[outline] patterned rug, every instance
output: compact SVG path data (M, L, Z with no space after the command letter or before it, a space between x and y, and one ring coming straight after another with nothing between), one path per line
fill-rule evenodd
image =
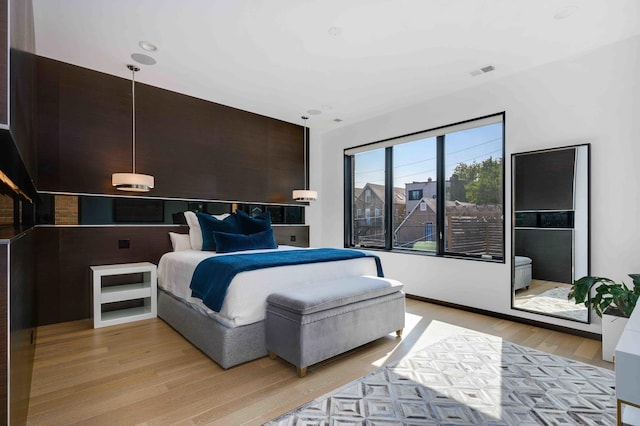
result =
M577 305L574 300L568 300L567 296L570 290L569 288L557 287L546 291L532 298L521 304L517 304L518 308L524 309L537 312L542 312L555 315L572 318L581 321L587 321L587 308L583 305Z
M336 390L271 421L267 425L426 425L614 425L616 421L615 376L611 371L503 341L495 337L477 333L465 334L447 338L428 347L395 365L381 368Z

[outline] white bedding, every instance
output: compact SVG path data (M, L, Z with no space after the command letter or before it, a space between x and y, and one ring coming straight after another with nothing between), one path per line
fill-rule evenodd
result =
M214 252L189 250L167 253L162 256L158 268L158 286L166 291L183 300L199 311L230 327L245 325L260 321L265 318L267 296L275 291L294 286L311 285L315 282L333 280L343 277L363 275L377 276L376 262L372 256L341 261L284 266L241 272L233 279L228 289L221 311L217 313L205 306L200 299L191 297L190 282L196 266L204 259L216 256L226 256L243 253L253 253L280 250L306 250L296 247L280 246L274 250L254 250L223 254Z

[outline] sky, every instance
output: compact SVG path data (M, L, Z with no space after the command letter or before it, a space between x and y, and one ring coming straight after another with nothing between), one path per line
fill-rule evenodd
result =
M445 141L445 173L448 180L456 166L460 163L470 164L474 162L481 162L490 157L499 158L503 155L502 123L488 125L447 134ZM406 143L394 146L394 186L404 188L405 184L415 181L427 181L429 177L436 181L436 137ZM379 184L384 184L384 148L371 151L355 154L355 188L362 188L367 182Z

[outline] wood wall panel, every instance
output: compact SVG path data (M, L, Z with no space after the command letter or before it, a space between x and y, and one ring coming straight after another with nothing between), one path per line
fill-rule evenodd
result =
M7 79L8 67L8 55L7 55L9 43L8 22L8 0L0 0L0 124L8 124L8 105L6 101L8 93Z
M58 322L61 317L61 307L59 303L60 271L60 230L63 228L45 227L36 227L37 265L37 286L36 299L37 321L38 325L41 325Z
M56 188L60 186L59 129L58 105L59 91L58 79L61 67L54 61L47 61L36 58L36 85L37 89L35 113L37 120L37 126L35 126L35 137L37 145L37 173L35 177L39 189L48 188Z
M60 64L58 110L59 189L63 191L108 193L115 192L111 185L111 174L115 172L132 172L132 141L131 98L126 80L108 75L101 75L97 82L94 75L81 68L66 64Z
M274 234L275 239L278 245L287 245L299 247L309 247L309 227L304 225L297 226L293 225L288 225L284 226L273 226Z
M79 319L90 318L92 304L89 266L98 265L148 261L157 264L162 254L172 250L168 232L188 232L186 227L166 226L131 227L127 226L115 226L111 227L38 227L38 289L37 294L38 324L42 325ZM118 240L130 240L130 249L118 249Z
M9 249L7 243L0 243L0 424L4 424L8 423L8 368L8 337L7 333L8 327L8 270L9 266L7 261Z
M136 172L154 175L157 187L147 196L256 202L292 203L290 190L304 186L303 133L300 126L150 86L136 83ZM37 61L37 100L38 190L55 191L123 195L110 186L111 173L132 171L131 81L40 57Z
M27 418L32 372L33 361L35 350L35 334L36 318L35 305L36 277L35 230L32 228L12 240L10 246L10 364L11 368L10 381L10 424L25 424Z

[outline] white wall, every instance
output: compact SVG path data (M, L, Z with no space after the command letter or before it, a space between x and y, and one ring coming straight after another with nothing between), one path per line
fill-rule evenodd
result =
M307 222L311 227L311 245L341 247L343 243L343 149L357 145L505 111L506 147L506 194L505 205L508 212L511 206L511 153L591 142L591 274L622 280L629 273L640 272L640 256L636 247L640 236L640 113L640 37L633 38L566 60L553 63L407 108L367 121L313 135L311 142L311 186L320 192L320 200L307 209ZM589 325L542 316L511 309L511 260L503 264L415 255L375 252L381 256L386 276L404 281L407 293L458 304L552 323L600 334L600 320L593 314L593 323ZM511 218L507 213L505 244L509 258L511 243Z

